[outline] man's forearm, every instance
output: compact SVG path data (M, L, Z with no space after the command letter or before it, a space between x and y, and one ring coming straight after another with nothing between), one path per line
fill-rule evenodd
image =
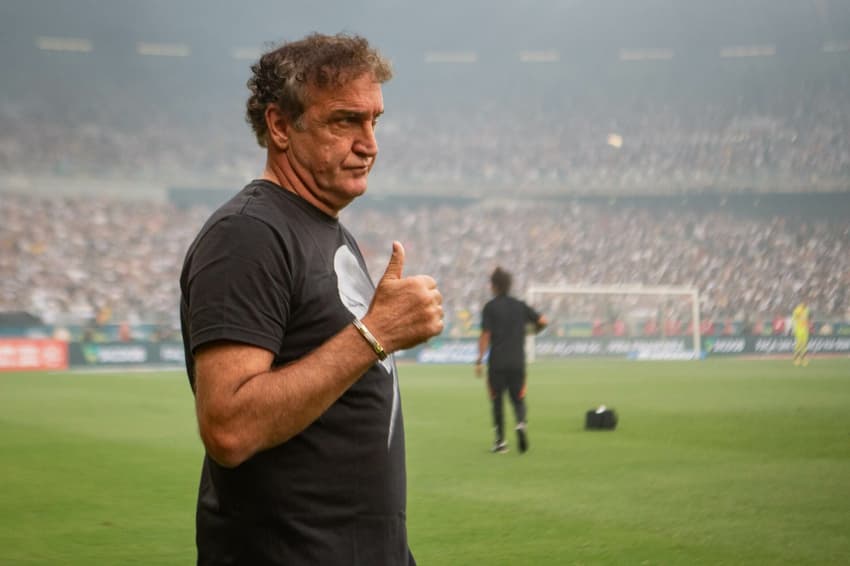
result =
M485 331L480 335L478 343L478 353L477 364L481 364L483 361L483 359L486 354L489 347L490 339L490 333Z
M351 324L305 357L281 367L259 372L254 348L242 345L213 346L210 351L199 356L197 366L197 406L200 431L210 456L224 466L232 467L238 465L257 453L285 442L305 429L322 414L377 361L376 353ZM248 358L239 360L241 354Z

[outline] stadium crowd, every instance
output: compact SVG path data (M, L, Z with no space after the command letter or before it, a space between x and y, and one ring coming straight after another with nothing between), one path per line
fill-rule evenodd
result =
M507 110L502 103L479 104L457 113L443 109L413 114L400 124L392 123L381 134L390 186L449 187L474 187L489 191L582 192L653 192L674 193L707 190L833 190L845 187L850 176L850 142L844 134L850 126L850 108L845 91L826 89L803 96L780 96L738 103L629 96L602 102L565 100L558 104L521 102Z
M656 75L617 67L618 79L596 81L596 68L581 77L558 77L550 87L529 88L525 81L511 80L512 88L470 90L474 79L440 79L427 97L387 94L387 112L377 129L382 153L370 181L370 196L401 193L472 197L472 204L403 205L391 211L359 201L343 212L343 220L359 238L373 276L381 275L392 239L402 238L408 250L408 271L435 275L446 300L447 323L456 328L473 326L489 293L486 276L498 263L515 274L515 291L522 295L532 283L694 285L702 291L702 317L739 324L785 316L805 292L817 318L850 320L850 221L803 218L791 211L773 216L746 214L720 207L708 212L666 207L609 206L599 201L533 200L545 196L805 192L846 191L850 183L850 76L838 62L816 65L788 67L768 62L704 76L702 69L690 69L682 82L673 70ZM177 282L185 248L210 211L139 200L124 202L89 197L59 196L38 190L38 183L5 183L16 177L51 177L51 186L97 180L120 188L126 180L164 187L240 187L262 168L262 156L241 116L245 93L205 88L199 79L197 96L174 96L166 83L91 81L82 76L70 93L38 88L24 97L0 96L0 186L30 186L30 194L0 193L0 310L28 310L57 325L77 321L151 323L173 328L177 317ZM591 305L568 305L572 315L601 316Z
M843 189L850 179L850 109L847 79L804 89L782 89L739 97L654 97L649 93L577 97L568 93L558 100L538 100L528 94L511 102L493 99L464 104L391 108L380 124L381 161L375 172L375 186L450 194L459 191L514 193L531 191L555 194L598 192L682 192L707 190L816 191ZM169 186L239 184L261 167L261 152L252 141L237 104L192 113L118 96L97 98L97 104L55 106L48 114L39 100L7 101L0 104L0 174L28 175L35 171L60 177L88 177L156 182ZM128 115L126 107L139 108Z
M850 219L815 220L789 215L760 216L719 208L707 213L674 208L573 201L484 201L463 205L410 205L389 209L358 203L342 212L342 220L358 238L373 277L380 277L394 239L401 239L407 249L406 273L429 273L437 279L444 297L448 333L477 325L481 307L490 295L487 276L497 264L515 273L515 292L522 296L531 284L595 284L694 285L702 292L701 316L710 320L756 321L787 315L803 294L808 294L816 319L850 320ZM52 325L94 320L98 323L153 323L174 329L178 308L178 278L186 247L211 210L203 208L181 209L170 204L113 201L76 197L51 198L5 192L0 200L0 311L30 311ZM598 315L572 306L574 313Z

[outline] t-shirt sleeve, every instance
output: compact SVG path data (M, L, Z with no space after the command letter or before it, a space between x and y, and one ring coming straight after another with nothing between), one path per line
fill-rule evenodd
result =
M203 235L193 252L185 292L187 296L190 346L192 351L205 344L220 340L240 342L264 348L277 355L285 332L289 315L289 301L292 287L291 274L284 246L276 232L259 219L244 215L231 215L220 220Z
M492 314L490 304L486 304L482 312L481 329L483 331L492 331Z
M524 304L526 312L526 317L527 321L536 325L539 320L541 315L534 309L528 305Z

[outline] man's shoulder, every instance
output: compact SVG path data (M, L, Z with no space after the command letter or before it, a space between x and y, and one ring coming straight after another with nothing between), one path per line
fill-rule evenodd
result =
M523 300L517 297L507 295L505 301L513 307L520 307L524 308L528 306Z
M299 197L268 181L260 179L249 183L227 201L222 204L212 213L205 226L205 231L226 218L228 223L240 225L257 223L264 224L266 228L274 232L286 232L292 229L297 230L305 225L322 220L300 201Z
M515 297L508 295L498 295L489 300L484 307L485 310L497 310L501 312L506 310L510 311L519 307L524 307L525 303L521 300Z
M201 249L208 250L212 248L235 250L260 246L263 242L275 239L291 240L284 233L292 231L296 222L291 221L297 216L287 211L286 199L275 199L275 186L264 187L262 181L253 181L216 208L210 215L197 234L187 253L187 259Z
M262 217L295 208L295 203L287 197L286 190L267 181L257 178L246 185L226 202L220 206L216 213L225 214L242 214L247 216Z

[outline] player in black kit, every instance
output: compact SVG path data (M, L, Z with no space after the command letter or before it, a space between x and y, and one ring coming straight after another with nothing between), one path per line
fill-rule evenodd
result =
M492 412L495 429L495 441L491 451L498 453L508 452L508 448L504 433L503 395L507 389L514 410L519 450L523 453L529 448L525 400L526 390L525 338L527 325L531 324L536 334L547 326L546 318L522 301L509 295L512 279L509 273L497 267L491 275L491 285L494 296L483 309L476 370L476 375L481 376L484 357L489 348L488 369L488 387L492 404Z

